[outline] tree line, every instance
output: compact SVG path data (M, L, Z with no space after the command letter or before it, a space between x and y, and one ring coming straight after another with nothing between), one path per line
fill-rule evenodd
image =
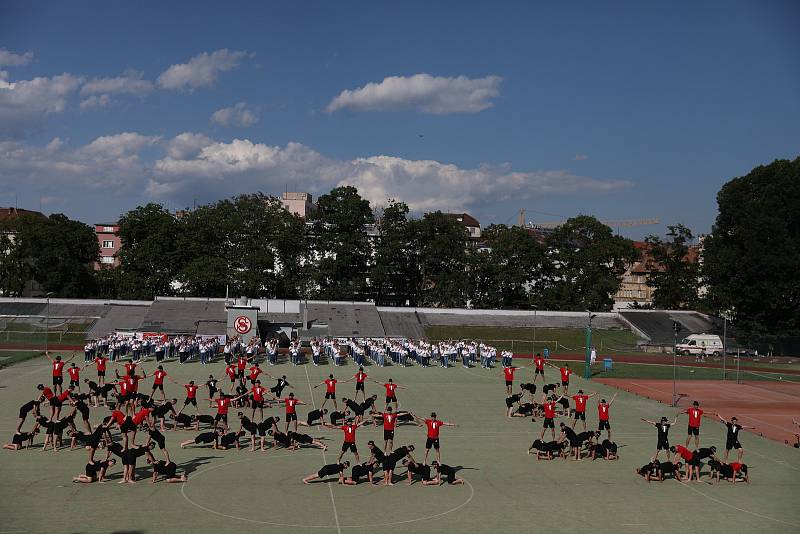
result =
M144 299L162 295L222 297L226 295L268 298L375 301L378 305L609 311L626 267L643 257L632 241L617 235L593 217L581 215L570 219L540 241L523 228L495 224L484 229L478 247L461 223L439 211L412 218L406 204L391 200L378 215L354 187L339 187L319 197L316 209L304 220L286 211L278 199L261 193L242 195L197 207L178 218L159 203L140 206L120 217L120 267L92 269L100 253L93 228L59 214L44 218L23 215L0 224L0 290L3 295L21 295L32 280L57 296ZM647 236L646 259L652 266L648 282L654 289L654 307L698 309L727 316L744 330L771 335L798 335L800 329L800 158L791 161L778 160L726 183L717 196L719 212L711 233L704 241L702 258L694 258L690 249L695 237L689 228L679 224L669 226L666 238Z

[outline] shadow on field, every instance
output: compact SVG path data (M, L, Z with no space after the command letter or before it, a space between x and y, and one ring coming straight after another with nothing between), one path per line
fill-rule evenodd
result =
M178 469L183 471L187 476L191 474L196 471L199 467L212 462L210 461L219 458L215 456L207 456L203 457L198 457L187 461L177 465Z

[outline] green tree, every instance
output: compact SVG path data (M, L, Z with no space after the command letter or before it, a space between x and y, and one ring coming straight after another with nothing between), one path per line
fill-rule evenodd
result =
M46 218L33 215L24 215L7 222L2 232L4 236L0 241L0 250L6 250L0 269L3 273L3 293L18 296L30 281L38 283L44 292L51 292L60 297L88 297L94 293L94 276L93 267L99 256L99 246L93 228L78 221L71 220L63 214L54 214Z
M638 254L631 240L613 234L610 228L591 216L580 216L570 219L563 225L558 227L546 240L547 253L550 258L533 298L549 309L579 311L587 309L594 311L607 311L613 307L613 295L619 288L626 264L638 259Z
M378 236L375 252L375 259L371 274L371 286L376 304L402 305L411 304L415 299L414 290L418 283L419 273L414 262L410 261L413 255L411 248L412 244L411 225L408 219L409 208L405 203L390 201L377 224Z
M374 223L374 217L368 201L360 196L356 188L349 186L335 188L327 194L319 197L316 209L311 217L313 228L314 282L316 296L323 299L343 299L348 300L365 298L367 291L367 280L372 252L372 245L365 226Z
M119 223L119 234L123 245L118 255L121 263L122 277L119 294L123 298L142 299L147 300L159 295L170 295L174 293L174 285L177 280L177 274L182 266L180 262L181 257L178 250L178 221L166 208L158 204L151 203L128 212L121 217Z
M800 158L792 160L777 160L768 165L756 167L746 176L735 178L724 185L717 196L719 212L711 233L703 243L703 273L707 288L707 303L714 311L728 313L739 329L756 334L779 336L800 335L800 284L797 277L800 272Z
M491 225L482 232L482 239L486 245L486 249L470 255L471 262L470 276L473 281L470 285L472 289L472 302L475 307L485 308L525 309L531 307L531 290L538 280L546 259L543 246L533 238L528 231L520 227L508 227L504 225Z
M698 257L690 255L690 244L693 238L691 230L681 224L668 226L667 242L654 235L648 236L645 240L648 245L648 284L654 289L653 296L653 304L655 308L666 309L674 309L693 308L697 305L699 268Z
M471 246L467 229L453 218L446 215L439 211L425 214L421 219L410 221L411 240L411 250L415 252L409 258L413 263L413 268L419 273L414 294L413 305L418 306L447 307L465 307L471 294L468 273L467 249Z

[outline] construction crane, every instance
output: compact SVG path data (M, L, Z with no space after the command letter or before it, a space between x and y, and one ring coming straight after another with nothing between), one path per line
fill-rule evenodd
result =
M643 218L641 219L632 219L610 220L601 219L600 222L619 232L619 228L629 228L654 225L660 224L660 218ZM519 209L517 226L528 226L537 227L545 229L553 229L562 225L567 221L529 223L525 223L525 209Z

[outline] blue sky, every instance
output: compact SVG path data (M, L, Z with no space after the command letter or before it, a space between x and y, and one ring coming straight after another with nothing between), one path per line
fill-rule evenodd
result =
M794 2L621 2L608 6L595 3L463 2L214 2L4 2L0 8L0 204L64 213L90 223L115 219L121 213L147 201L160 201L174 209L250 191L278 194L286 188L322 193L339 184L354 184L377 205L390 198L406 201L418 212L433 209L470 211L483 223L514 223L518 209L526 208L528 220L543 222L583 213L609 219L659 218L665 223L682 222L698 233L708 232L716 214L715 195L723 183L775 158L796 158L800 152L800 3ZM663 232L663 225L622 231L633 237Z

